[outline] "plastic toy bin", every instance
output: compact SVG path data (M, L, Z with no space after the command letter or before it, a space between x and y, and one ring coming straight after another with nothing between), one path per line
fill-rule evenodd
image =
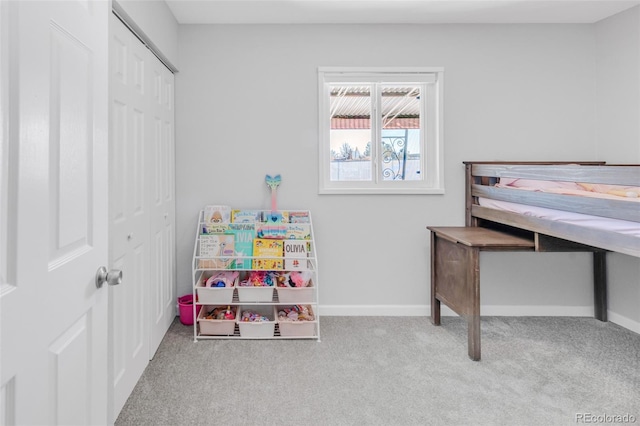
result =
M255 306L244 306L240 305L237 310L236 321L239 326L240 337L258 338L273 337L275 332L275 318L273 308L271 305L263 306L259 305ZM267 317L269 321L256 322L242 321L242 313L246 310L255 312L263 316Z
M189 294L180 297L177 299L179 310L179 314L180 320L183 325L194 325L194 318L193 295ZM197 316L202 306L197 304L196 309L196 316Z
M294 303L315 302L314 297L314 292L313 283L311 280L308 287L276 287L279 302L288 303Z
M232 302L233 298L234 287L237 285L238 277L234 280L231 286L223 287L206 287L206 282L208 278L214 274L207 275L203 274L196 287L196 290L198 298L198 302L202 304L227 304Z
M310 321L304 320L295 321L291 320L278 320L278 311L286 308L290 308L290 306L274 306L274 315L277 320L279 327L281 337L312 337L317 335L316 328L317 320ZM315 314L311 306L307 304L307 307L310 313Z
M206 305L202 307L197 319L200 329L200 335L233 335L235 330L236 319L206 319L207 314L216 308L226 309L227 306L216 306ZM237 306L228 306L234 312L234 317L237 313Z
M238 285L237 287L238 297L239 302L271 302L273 299L274 286L246 286Z

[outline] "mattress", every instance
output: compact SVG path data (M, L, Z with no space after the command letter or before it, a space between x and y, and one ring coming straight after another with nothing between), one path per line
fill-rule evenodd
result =
M478 204L484 207L505 211L548 220L572 224L588 228L614 232L640 238L640 223L636 222L582 214L527 205L478 197Z

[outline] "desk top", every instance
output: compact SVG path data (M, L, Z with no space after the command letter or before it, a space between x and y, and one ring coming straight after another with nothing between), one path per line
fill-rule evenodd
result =
M534 249L535 244L533 239L528 239L481 227L432 227L430 226L426 228L438 235L436 236L446 239L455 243L459 243L471 247L475 247L498 250L503 249L522 249L520 250Z

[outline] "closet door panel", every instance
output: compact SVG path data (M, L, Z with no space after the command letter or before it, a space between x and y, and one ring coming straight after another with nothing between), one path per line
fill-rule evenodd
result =
M149 181L151 185L149 201L151 220L151 237L154 242L152 258L158 259L151 271L152 277L149 296L152 309L150 345L151 353L155 353L166 331L176 316L175 249L175 208L174 185L175 177L174 110L173 106L174 92L174 76L164 65L156 61L150 71L150 77L153 82L154 93L149 98L150 124L154 129L152 148L155 152L149 157L154 159L150 172Z
M109 287L110 304L109 321L110 345L110 358L109 371L112 404L111 415L115 419L147 365L150 357L149 344L149 311L147 306L152 264L149 257L152 252L148 231L149 227L148 188L147 184L149 145L147 140L152 132L149 126L148 95L150 82L148 78L149 61L154 58L145 46L113 15L111 29L111 73L110 116L111 127L110 150L110 235L109 256L111 268L121 269L123 273L122 285Z

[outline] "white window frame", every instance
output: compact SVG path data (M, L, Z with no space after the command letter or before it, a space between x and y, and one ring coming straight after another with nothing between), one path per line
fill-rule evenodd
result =
M444 69L440 67L400 68L378 67L374 68L318 67L319 102L319 194L444 194L443 119L443 79ZM423 96L424 100L421 116L421 162L422 180L387 181L380 179L380 170L379 143L371 143L372 151L372 181L330 181L331 160L330 155L330 88L330 83L390 84L402 82L420 84L424 90ZM373 105L371 122L376 124L379 105ZM375 129L375 140L380 140L380 129Z

